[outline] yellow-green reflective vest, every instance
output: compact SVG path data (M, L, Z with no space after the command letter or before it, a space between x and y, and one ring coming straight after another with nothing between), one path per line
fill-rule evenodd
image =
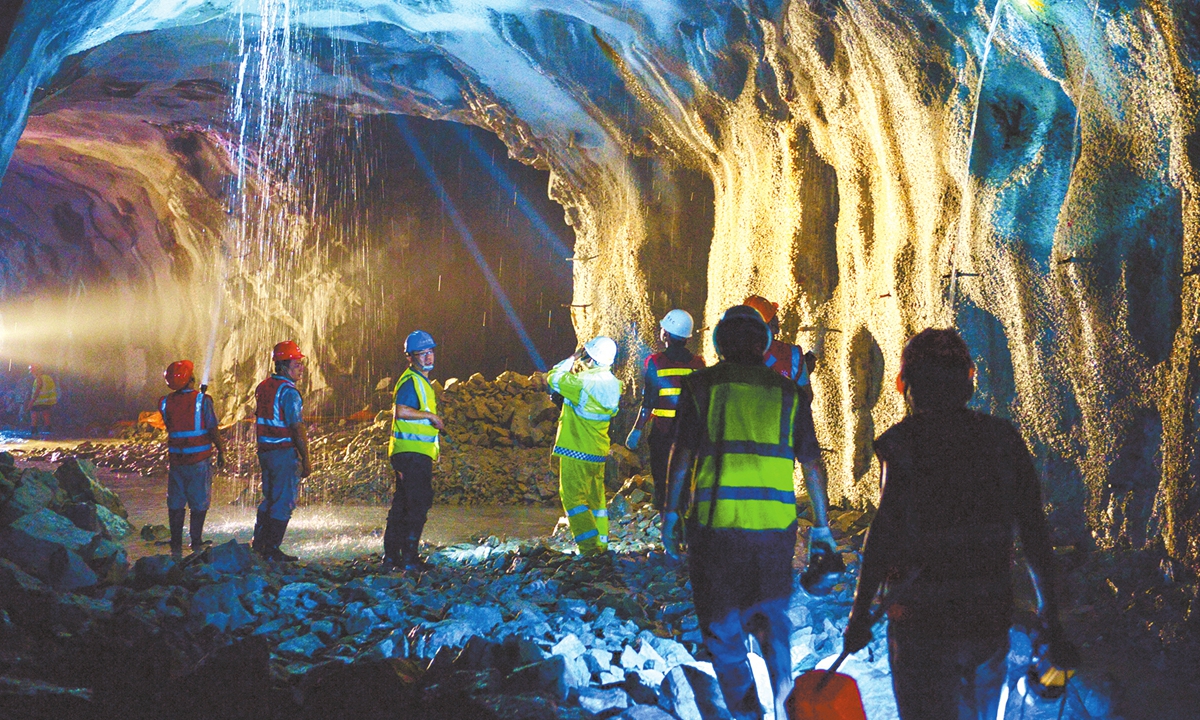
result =
M439 455L439 432L428 419L410 420L394 418L392 425L392 436L389 443L389 455L406 452L411 452L426 455L436 460ZM393 398L397 397L402 386L408 382L412 383L420 403L418 410L437 414L437 399L433 388L425 377L410 367L400 376L393 393Z
M55 405L58 400L58 393L56 384L53 378L48 374L41 374L37 379L33 388L33 397L32 404L35 406L44 406Z
M578 373L571 373L574 358L569 358L554 366L545 377L550 388L565 398L552 454L589 462L605 462L610 448L609 425L611 418L617 413L622 386L609 367L602 366L588 369Z
M784 530L796 523L793 433L797 410L797 390L794 382L765 367L723 363L705 370L700 370L684 379L701 418L705 424L706 438L697 449L693 472L693 517L706 527L751 530Z

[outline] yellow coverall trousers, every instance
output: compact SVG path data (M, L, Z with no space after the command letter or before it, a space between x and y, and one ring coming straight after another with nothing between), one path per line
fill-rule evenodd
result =
M604 483L605 464L600 462L590 462L559 456L560 466L560 498L573 535L581 554L586 555L598 554L608 550L608 521Z

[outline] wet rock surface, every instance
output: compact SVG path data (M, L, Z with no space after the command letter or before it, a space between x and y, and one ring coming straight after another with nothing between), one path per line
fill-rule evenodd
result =
M443 547L425 546L431 569L417 574L383 574L377 557L283 565L263 562L244 545L232 541L177 560L163 554L143 557L126 573L120 544L96 524L99 513L79 513L82 497L69 498L52 473L13 467L1 475L13 485L6 508L21 486L46 503L3 529L49 537L92 576L69 583L70 562L58 577L21 554L0 553L0 713L20 717L156 717L166 708L187 717L393 717L401 707L412 717L547 718L555 717L718 718L727 716L700 635L685 564L662 555L647 476L630 477L609 501L613 555L600 561L576 557L564 523L540 540L503 540L493 537ZM1069 693L1064 717L1180 717L1181 698L1196 697L1195 579L1183 568L1150 552L1096 553L1065 551L1068 629L1084 650L1085 664ZM793 668L798 672L827 665L839 651L869 513L834 509L830 522L851 570L846 581L819 599L796 589L791 607ZM842 668L857 678L871 717L894 717L883 629L869 647ZM1029 663L1032 599L1023 604L1011 640L1009 667L1013 689ZM1058 718L1059 704L1025 698L1014 690L1007 711L1028 718ZM146 527L137 542L157 543L164 528ZM185 709L176 707L179 692L198 699ZM87 463L64 463L87 476Z
M0 558L5 558L22 571L61 591L91 587L102 581L120 582L129 567L124 547L114 540L130 535L131 528L124 518L127 514L118 496L97 481L93 464L85 459L69 459L53 473L35 468L18 468L9 453L0 453Z

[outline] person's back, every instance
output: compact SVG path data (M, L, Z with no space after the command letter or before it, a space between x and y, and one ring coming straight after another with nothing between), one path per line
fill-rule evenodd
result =
M898 710L902 719L954 717L995 718L1005 674L1012 601L1011 569L1015 528L1019 533L1039 598L1039 613L1053 655L1065 659L1069 654L1059 622L1054 584L1055 563L1033 463L1025 443L1010 423L965 408L974 390L974 363L964 342L955 330L930 328L913 337L904 347L897 387L909 406L910 415L876 439L875 449L881 465L881 498L865 542L856 597L844 635L844 650L851 653L866 646L871 637L870 603L886 582L892 604L889 609L888 652Z
M1041 511L1037 480L1020 436L1009 422L963 408L912 414L876 440L876 453L888 466L888 494L901 531L909 537L893 549L893 574L902 578L909 570L920 568L920 574L891 611L893 622L919 625L929 631L957 635L988 635L1008 629L1012 605L1010 570L1013 557L1013 531L1017 523L1037 524Z

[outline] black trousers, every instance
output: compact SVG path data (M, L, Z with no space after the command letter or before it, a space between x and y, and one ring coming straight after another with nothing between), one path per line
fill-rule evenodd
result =
M432 477L433 467L432 457L417 453L405 452L390 455L390 463L396 474L396 488L388 517L383 541L385 559L396 560L400 559L402 546L408 538L419 539L433 501Z
M893 687L900 718L904 720L923 720L927 718L945 718L955 720L986 720L997 716L1001 690L1007 671L1008 633L1004 632L988 637L958 637L951 634L935 633L893 622L888 629L889 660L892 673Z
M654 424L650 426L650 475L654 480L654 509L662 512L667 499L667 463L671 461L671 445L674 441L674 420L655 417ZM683 516L686 511L686 505L679 509L679 515Z

